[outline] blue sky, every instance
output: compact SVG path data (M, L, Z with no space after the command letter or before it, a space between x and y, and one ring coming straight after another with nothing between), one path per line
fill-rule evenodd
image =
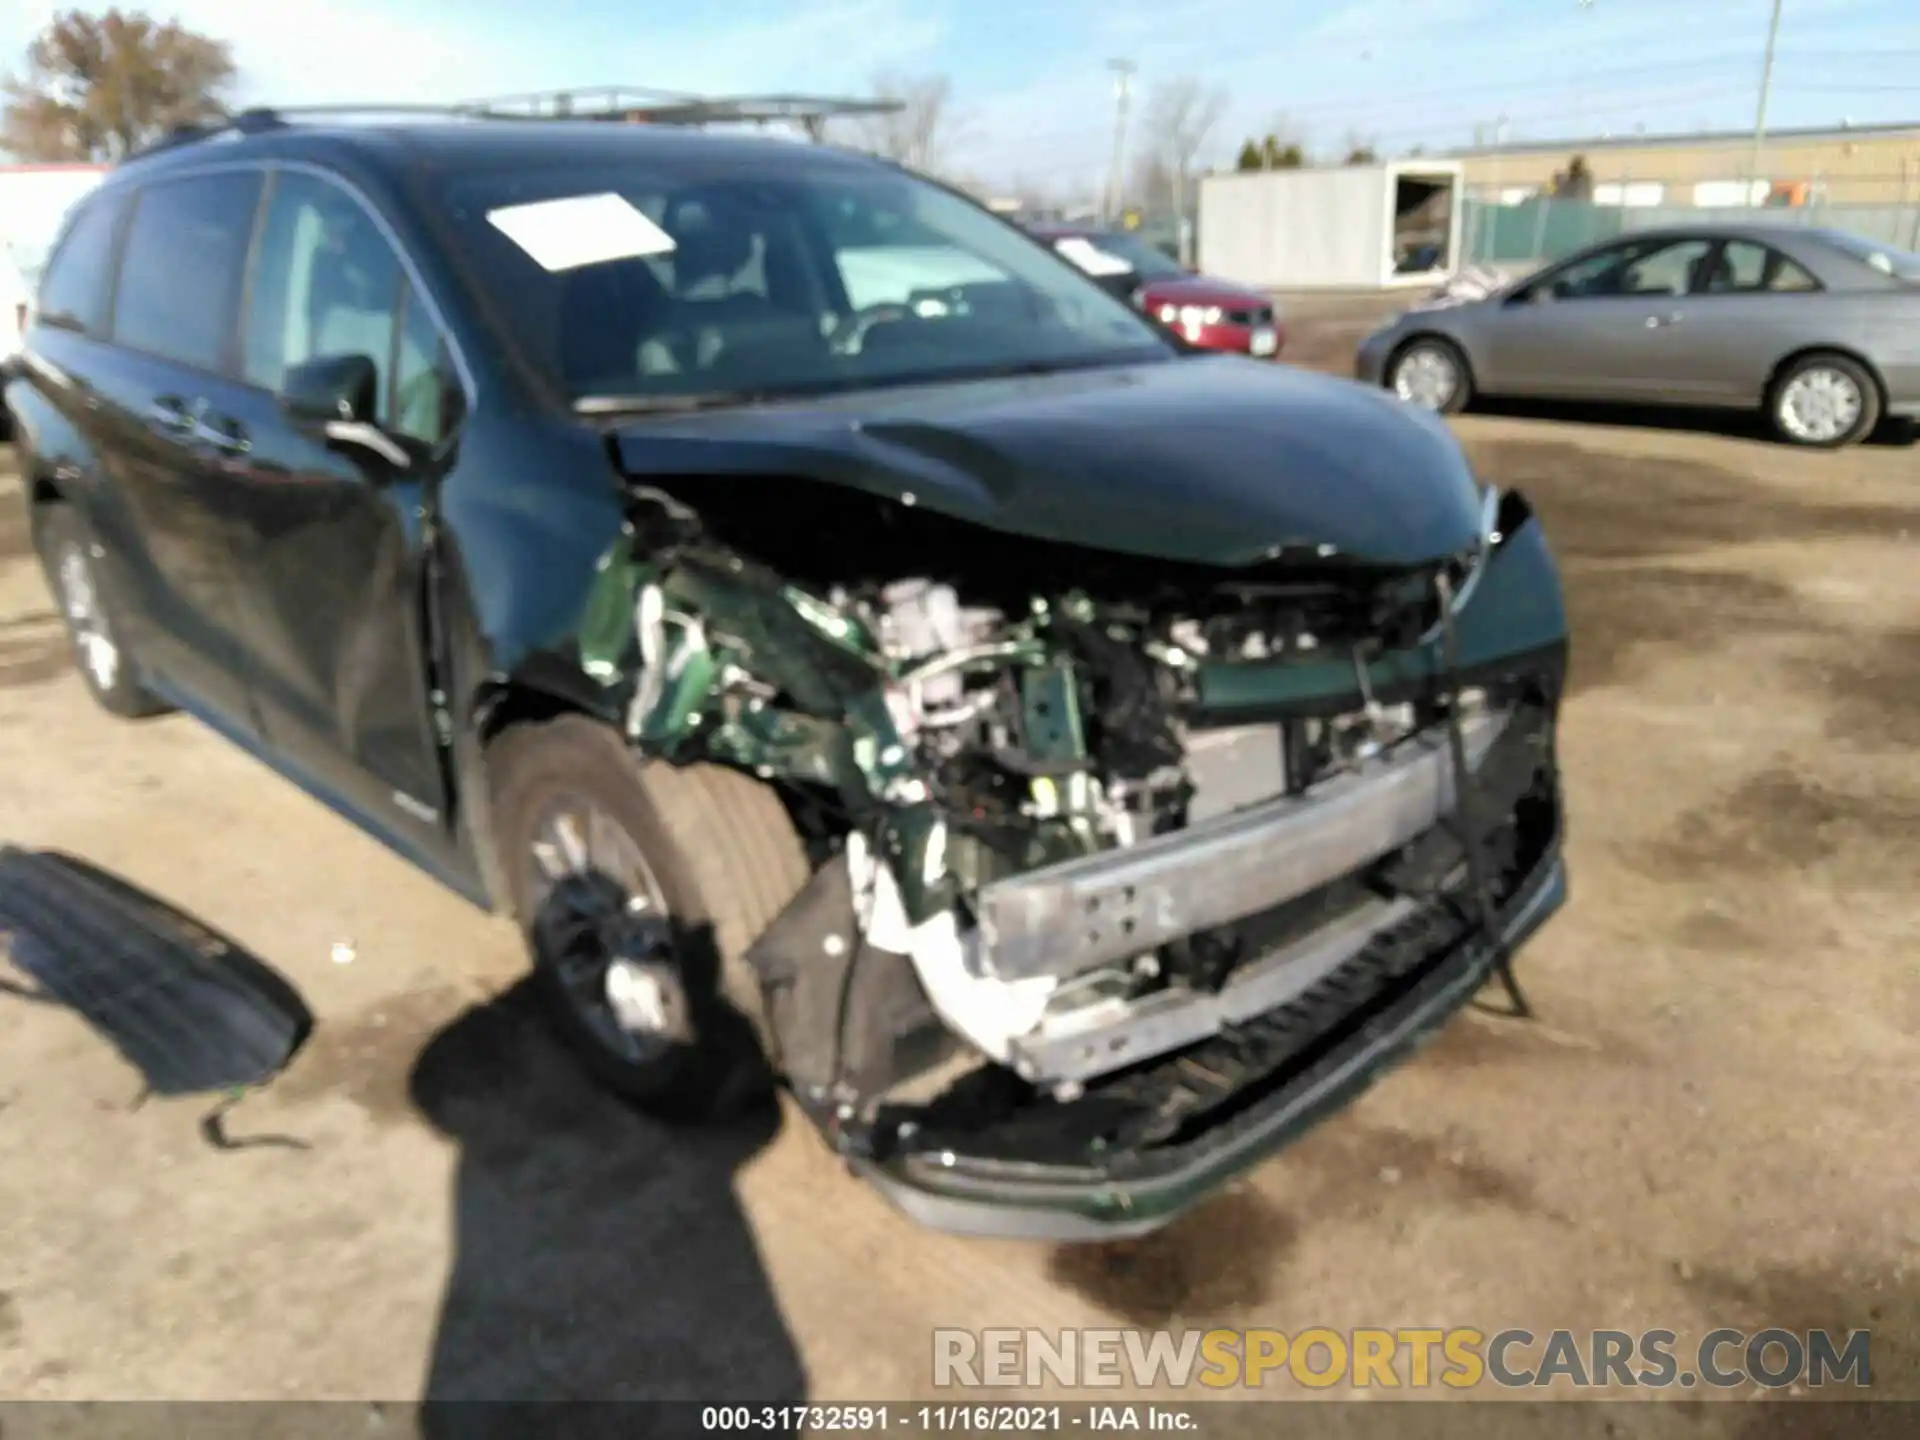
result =
M955 164L984 180L1071 188L1096 183L1107 160L1112 112L1109 57L1134 59L1142 102L1157 81L1195 75L1230 97L1209 158L1222 158L1280 114L1317 146L1334 147L1354 130L1392 150L1463 143L1505 115L1509 139L1751 126L1771 0L1238 0L466 0L177 0L154 8L233 43L249 99L301 102L374 99L445 100L519 90L627 83L706 92L866 90L876 71L949 76L962 122L951 149ZM1783 125L1920 120L1920 5L1913 0L1786 0L1769 123ZM0 0L0 45L13 54L54 6L51 0Z

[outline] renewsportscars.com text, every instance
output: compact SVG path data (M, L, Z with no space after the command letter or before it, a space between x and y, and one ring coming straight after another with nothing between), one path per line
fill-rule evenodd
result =
M1341 1330L1316 1327L1290 1333L1276 1329L1147 1332L1111 1328L1040 1332L1020 1329L936 1330L933 1336L933 1383L940 1388L1155 1387L1219 1389L1295 1385L1310 1388L1534 1388L1564 1385L1579 1388L1735 1388L1749 1384L1769 1388L1871 1385L1871 1332L1715 1329L1688 1345L1672 1330L1551 1330L1400 1327Z

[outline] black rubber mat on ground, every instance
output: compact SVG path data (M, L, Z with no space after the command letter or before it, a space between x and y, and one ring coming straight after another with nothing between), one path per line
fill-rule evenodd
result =
M264 962L158 899L76 858L55 852L0 846L0 943L30 986L0 980L10 994L73 1009L139 1070L151 1095L164 1096L235 1090L264 1083L283 1068L311 1033L312 1016L298 993Z

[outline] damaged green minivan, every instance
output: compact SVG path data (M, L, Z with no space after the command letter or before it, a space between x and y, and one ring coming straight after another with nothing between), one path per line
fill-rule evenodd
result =
M21 373L10 385L37 538L90 688L119 714L189 710L465 895L517 918L558 1024L604 1082L659 1113L701 1119L781 1083L846 1161L920 1221L968 1233L1078 1239L1151 1231L1345 1101L1498 977L1565 897L1554 737L1568 642L1556 566L1526 501L1480 484L1442 422L1362 385L1189 348L1017 229L956 194L868 157L791 143L576 121L309 123L259 112L125 163L79 207L50 263Z

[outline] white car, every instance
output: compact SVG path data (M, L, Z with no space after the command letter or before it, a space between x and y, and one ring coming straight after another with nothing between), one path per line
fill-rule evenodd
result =
M31 294L28 283L4 248L0 246L0 388L11 378L13 367L21 351L22 341L30 316ZM12 417L0 392L0 443L12 440Z
M19 353L23 333L27 325L30 296L26 282L9 254L0 247L0 367L9 362Z

